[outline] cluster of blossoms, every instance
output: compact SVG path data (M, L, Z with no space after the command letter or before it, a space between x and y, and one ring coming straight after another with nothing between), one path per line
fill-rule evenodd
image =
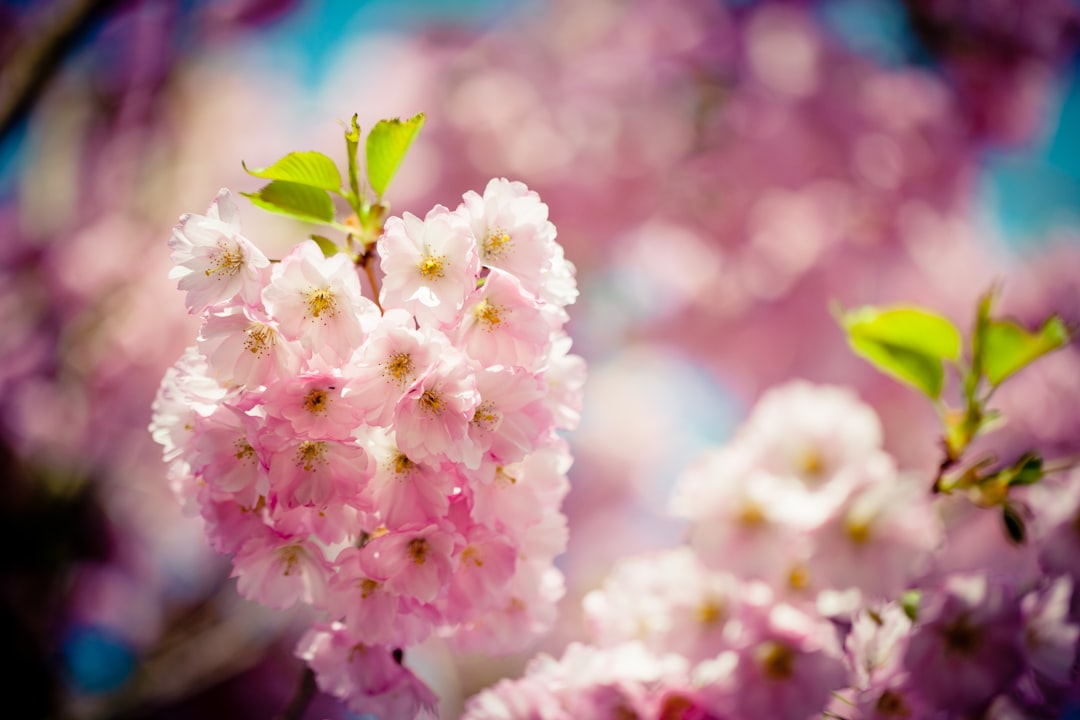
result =
M389 218L376 245L383 275L377 302L363 295L357 260L342 252L326 256L315 241L305 241L274 263L242 235L235 205L223 190L205 215L187 215L175 229L170 245L180 290L187 291L187 308L204 319L197 343L165 375L155 405L151 431L163 447L173 485L183 504L203 517L212 546L231 555L241 595L277 609L310 603L324 618L304 636L296 652L314 668L320 688L346 699L353 710L402 719L432 712L437 699L401 662L400 650L438 631L463 646L492 652L517 650L550 626L563 580L551 562L566 546L565 518L559 511L571 458L557 431L577 424L584 362L569 352L565 306L577 299L573 266L564 258L544 204L520 182L491 180L482 196L470 191L455 211L438 205L424 217Z
M603 587L586 595L583 606L594 645L572 645L559 662L543 655L532 662L523 680L504 681L469 701L468 720L609 717L703 720L804 719L825 716L844 719L1057 717L1077 686L1075 666L1080 614L1073 590L1080 577L1080 472L1032 486L1022 501L1030 515L1030 535L1024 542L1008 541L1000 516L960 496L931 495L928 484L900 473L883 449L878 417L847 390L798 382L768 392L729 446L710 453L688 471L674 493L671 511L690 520L688 546L618 562Z

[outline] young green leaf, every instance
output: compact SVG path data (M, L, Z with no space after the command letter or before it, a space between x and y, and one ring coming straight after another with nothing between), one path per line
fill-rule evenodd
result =
M932 398L940 397L944 376L943 360L957 361L962 341L959 332L951 322L942 316L914 307L863 307L840 315L840 321L846 332L853 351L887 374L922 391Z
M982 359L982 369L985 376L992 385L998 385L1010 376L1042 356L1067 344L1069 340L1069 332L1060 317L1054 315L1047 319L1039 329L1033 333L1013 322L1006 320L990 320L983 335Z
M381 120L373 127L366 140L366 157L368 181L376 196L381 199L415 137L425 122L425 115L421 113L410 119L403 121L399 119Z
M900 602L904 612L910 620L915 621L918 615L918 611L921 603L921 590L908 590L902 594Z
M328 238L320 235L312 234L311 239L315 241L323 253L325 257L331 257L339 252L340 249L338 245Z
M350 202L359 216L360 212L360 203L359 174L357 158L358 147L361 133L357 114L353 114L350 125L346 130L345 135L347 150L348 171L350 194Z
M309 222L332 223L334 219L334 205L328 193L324 190L300 184L276 180L254 193L242 193L257 206L266 210Z
M332 159L321 153L313 151L290 153L268 167L251 169L242 163L245 171L254 176L264 179L288 182L337 193L341 191L341 178L338 170Z

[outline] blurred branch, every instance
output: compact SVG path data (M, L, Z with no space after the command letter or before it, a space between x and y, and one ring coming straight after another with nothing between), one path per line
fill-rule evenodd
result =
M305 665L294 694L281 714L274 720L302 720L307 708L316 692L316 684L314 672L311 668Z
M90 27L94 20L115 4L117 0L66 0L40 12L36 22L31 22L22 36L14 41L12 50L0 68L0 140L9 133L22 115L27 112L55 74L61 62L82 33Z

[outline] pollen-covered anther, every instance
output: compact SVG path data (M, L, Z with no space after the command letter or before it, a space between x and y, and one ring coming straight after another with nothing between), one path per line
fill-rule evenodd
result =
M217 249L210 253L208 257L211 265L204 272L207 277L217 275L219 279L234 276L239 273L244 263L244 257L241 249L237 246L231 245L222 239L217 244Z
M296 461L298 466L302 466L304 470L310 472L314 470L316 466L325 462L326 446L324 441L304 441L298 447L296 454Z
M485 430L493 430L497 424L500 416L495 412L493 403L489 402L482 402L476 409L471 422L476 425Z
M307 412L314 414L326 414L331 399L325 389L313 388L307 394L304 399L304 407Z
M428 389L423 392L419 399L419 403L425 410L434 415L441 415L443 408L443 400L441 394L434 390Z
M238 461L254 464L257 460L256 450L244 439L240 438L233 443L236 450L235 456Z
M395 474L402 475L411 474L417 467L416 463L409 459L404 453L399 452L392 458L391 466Z
M481 244L481 252L482 258L486 261L492 261L501 259L511 253L513 249L512 237L502 229L495 229L488 233Z
M361 592L361 598L366 599L381 586L381 583L370 578L365 578L358 583L358 586Z
M470 565L477 567L482 567L484 563L481 553L472 545L466 547L461 556L461 563L464 568Z
M336 295L328 288L316 288L308 291L306 302L310 315L315 318L328 317L332 317L338 313L338 305Z
M252 322L246 330L246 337L244 343L244 349L260 357L264 356L268 352L276 345L277 339L275 334L270 326L259 322Z
M299 546L293 545L282 548L278 551L284 566L282 574L287 577L292 573L297 563L302 550Z
M517 478L507 472L503 466L497 466L495 472L495 480L499 485L508 487L517 483Z
M391 378L400 385L404 385L408 381L412 374L414 369L414 365L412 357L409 353L404 352L400 352L390 356L384 364L383 362L384 374Z
M407 543L406 548L407 555L418 565L425 563L427 554L429 550L429 545L427 540L423 538L414 538Z
M435 255L425 254L417 266L420 273L424 279L429 281L443 278L446 274L446 268L450 264L443 255Z
M473 313L477 322L484 326L488 331L492 330L500 325L503 319L503 309L498 306L492 304L485 298L473 308Z

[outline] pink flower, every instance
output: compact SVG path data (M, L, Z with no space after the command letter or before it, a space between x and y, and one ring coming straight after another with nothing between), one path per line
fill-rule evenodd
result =
M397 403L416 380L427 373L437 358L449 349L450 342L440 331L428 328L416 329L416 322L410 314L398 308L388 308L358 352L349 370L354 378L350 391L358 405L365 409L367 423L386 427L391 424Z
M449 505L449 496L453 488L454 474L440 465L430 465L413 461L397 447L392 434L372 431L365 446L375 466L374 474L368 482L364 492L386 527L392 530L411 524L428 524L446 516Z
M463 547L456 553L456 567L450 583L446 607L448 619L463 620L482 614L501 597L505 588L515 573L517 558L517 548L506 538L481 525L473 525L466 534Z
M295 374L299 369L301 354L299 344L285 339L274 321L261 312L245 305L233 305L208 315L199 335L199 349L206 358L213 375L226 385L243 385L254 387L266 384L279 377Z
M869 458L858 466L850 465L841 473L853 476L850 482L840 484L850 486L849 492L823 523L806 534L812 549L806 563L813 587L841 590L857 588L871 599L885 600L897 597L929 564L930 554L940 545L942 532L934 515L924 485L899 478L891 458L882 454Z
M490 367L477 373L475 378L479 399L468 428L470 446L463 459L465 466L471 469L478 469L482 461L499 465L507 465L521 460L535 449L552 427L552 419L543 401L543 387L538 376L524 370L499 367Z
M415 461L437 463L446 460L459 463L466 454L468 431L480 401L473 372L462 354L448 349L426 373L412 385L398 403L394 417L397 443L409 458Z
M832 386L818 386L802 381L796 381L771 389L763 395L740 430L737 441L759 453L762 469L778 475L796 477L812 490L827 486L841 469L880 451L882 444L881 425L873 409L859 401L851 390Z
M364 553L374 558L372 565L378 575L385 577L388 589L396 593L409 596L425 603L434 601L448 583L453 570L452 553L459 540L455 535L436 524L409 527L387 532L371 539L363 549Z
M740 588L732 577L707 571L688 547L683 546L674 550L623 559L617 562L601 588L584 596L583 606L590 634L598 645L609 646L637 639L655 653L676 652L693 663L717 656L729 646L724 633L729 619L736 614Z
M227 405L221 405L211 417L197 420L196 433L191 461L193 471L217 494L225 498L232 498L243 507L254 508L260 496L265 496L269 488L269 480L257 446L256 432L257 426L256 420Z
M299 244L279 263L274 266L270 282L263 292L262 299L269 314L278 321L280 329L288 338L298 340L311 353L324 354L329 351L328 361L348 359L376 322L380 314L374 302L363 296L356 269L346 254L337 254L327 259L314 241L308 240Z
M282 538L275 541L269 537L257 537L246 542L235 556L233 576L238 578L237 589L242 596L276 609L286 609L300 602L321 606L325 599L329 569L319 547L310 541Z
M463 203L472 232L476 239L481 263L485 267L502 269L516 276L530 293L537 294L544 281L544 275L550 270L555 249L556 229L548 220L548 208L537 195L520 182L499 178L489 180L482 196L471 190L464 194Z
M384 276L379 300L384 307L400 307L413 314L420 326L450 325L456 321L468 294L475 288L479 270L476 242L462 216L442 206L435 206L423 220L407 212L402 218L387 219L384 233L377 243Z
M438 700L434 693L396 658L388 647L358 643L351 639L340 622L327 625L316 625L300 639L295 654L307 662L315 672L317 684L321 690L344 700L352 711L381 718L407 720L435 720Z
M1026 667L1019 602L1007 586L989 580L984 576L955 576L947 578L941 590L925 595L919 611L918 622L909 640L903 660L917 695L936 707L958 713L973 713L986 707L996 694L1008 689L1019 677Z
M349 500L358 496L369 475L369 459L363 448L352 442L329 440L311 440L295 436L285 427L280 427L264 436L264 443L268 449L268 464L273 502L288 508L306 505L322 507L334 500Z
M376 558L370 553L355 547L342 549L335 561L336 571L331 582L331 591L328 597L328 610L332 618L344 618L344 629L348 635L370 645L382 645L388 647L402 647L424 641L440 618L435 609L410 597L396 593L387 584L389 577Z
M829 624L786 605L766 606L742 615L746 636L741 648L734 652L734 666L727 676L727 669L732 661L730 654L702 664L695 672L695 684L701 686L711 709L722 716L726 713L738 718L774 718L778 720L804 720L818 716L828 703L832 692L847 686L847 672L832 638L833 630Z
M222 303L238 295L248 304L257 305L270 263L263 253L241 234L238 212L228 190L222 189L215 198L205 216L190 214L182 216L169 242L174 267L168 277L178 280L178 288L187 293L186 303L190 313L199 313L208 306Z
M296 436L314 440L347 440L353 437L363 414L354 401L355 396L348 393L349 381L338 372L306 372L297 376L281 376L262 396L263 409L267 415L287 421Z
M525 291L514 276L494 268L486 277L483 285L472 293L466 300L457 336L457 343L472 358L485 366L499 365L516 366L533 369L551 342L552 328L541 309L541 305L535 296Z

